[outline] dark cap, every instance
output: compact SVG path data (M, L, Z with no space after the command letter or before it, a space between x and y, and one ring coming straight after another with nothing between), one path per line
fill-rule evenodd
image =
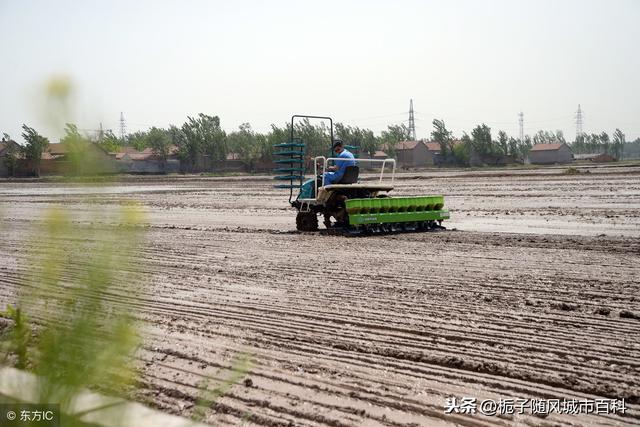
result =
M334 150L338 147L342 147L343 145L343 141L340 139L334 139L332 146L333 151Z

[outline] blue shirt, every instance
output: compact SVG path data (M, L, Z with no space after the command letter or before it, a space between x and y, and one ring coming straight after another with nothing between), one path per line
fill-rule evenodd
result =
M325 172L324 177L324 185L328 185L338 183L342 178L348 166L355 166L356 164L355 158L353 154L345 149L336 157L347 160L336 160L335 164L338 168L338 170L334 172Z

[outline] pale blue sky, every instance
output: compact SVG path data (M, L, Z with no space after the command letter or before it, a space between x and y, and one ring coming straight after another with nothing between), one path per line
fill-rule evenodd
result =
M429 136L432 118L442 118L457 135L482 122L517 137L519 110L525 111L525 132L562 129L570 140L575 136L574 115L579 102L583 107L585 132L613 131L618 126L631 139L640 136L640 0L580 0L322 1L96 1L70 1L0 0L0 130L18 139L22 122L36 127L55 142L60 133L44 120L40 98L44 82L52 75L68 75L74 82L76 93L70 118L84 129L97 129L100 122L117 132L120 110L125 114L129 131L184 122L186 116L203 112L221 117L223 127L230 132L243 122L250 122L257 131L267 131L271 123L284 124L293 113L331 115L337 120L379 131L388 124L406 121L410 97L414 100L418 138Z

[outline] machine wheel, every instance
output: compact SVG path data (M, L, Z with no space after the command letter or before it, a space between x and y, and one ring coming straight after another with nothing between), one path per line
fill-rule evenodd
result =
M327 201L324 211L324 223L327 228L337 227L339 228L348 226L348 216L345 203L349 198L348 195L343 194L340 192L334 192ZM331 224L331 217L335 218L335 223Z
M298 212L296 219L297 230L302 231L318 231L318 221L317 214L312 211L308 212Z

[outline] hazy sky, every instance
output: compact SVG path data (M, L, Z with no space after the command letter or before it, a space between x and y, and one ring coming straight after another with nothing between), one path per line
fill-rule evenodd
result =
M120 112L124 112L129 131L183 123L187 116L201 112L219 116L227 132L247 121L258 131L267 131L271 123L284 124L293 113L328 115L341 122L379 130L408 119L409 98L414 100L418 138L429 136L432 118L442 118L457 136L482 122L517 137L519 110L524 112L526 134L542 129L564 131L569 140L574 138L576 105L582 104L585 132L612 132L617 126L631 139L640 136L640 0L586 0L314 1L170 1L148 0L124 1L63 1L0 0L0 129L18 140L22 123L28 123L55 141L60 133L44 120L42 98L44 83L52 76L69 76L75 85L71 117L83 129L97 129L100 123L118 133Z

